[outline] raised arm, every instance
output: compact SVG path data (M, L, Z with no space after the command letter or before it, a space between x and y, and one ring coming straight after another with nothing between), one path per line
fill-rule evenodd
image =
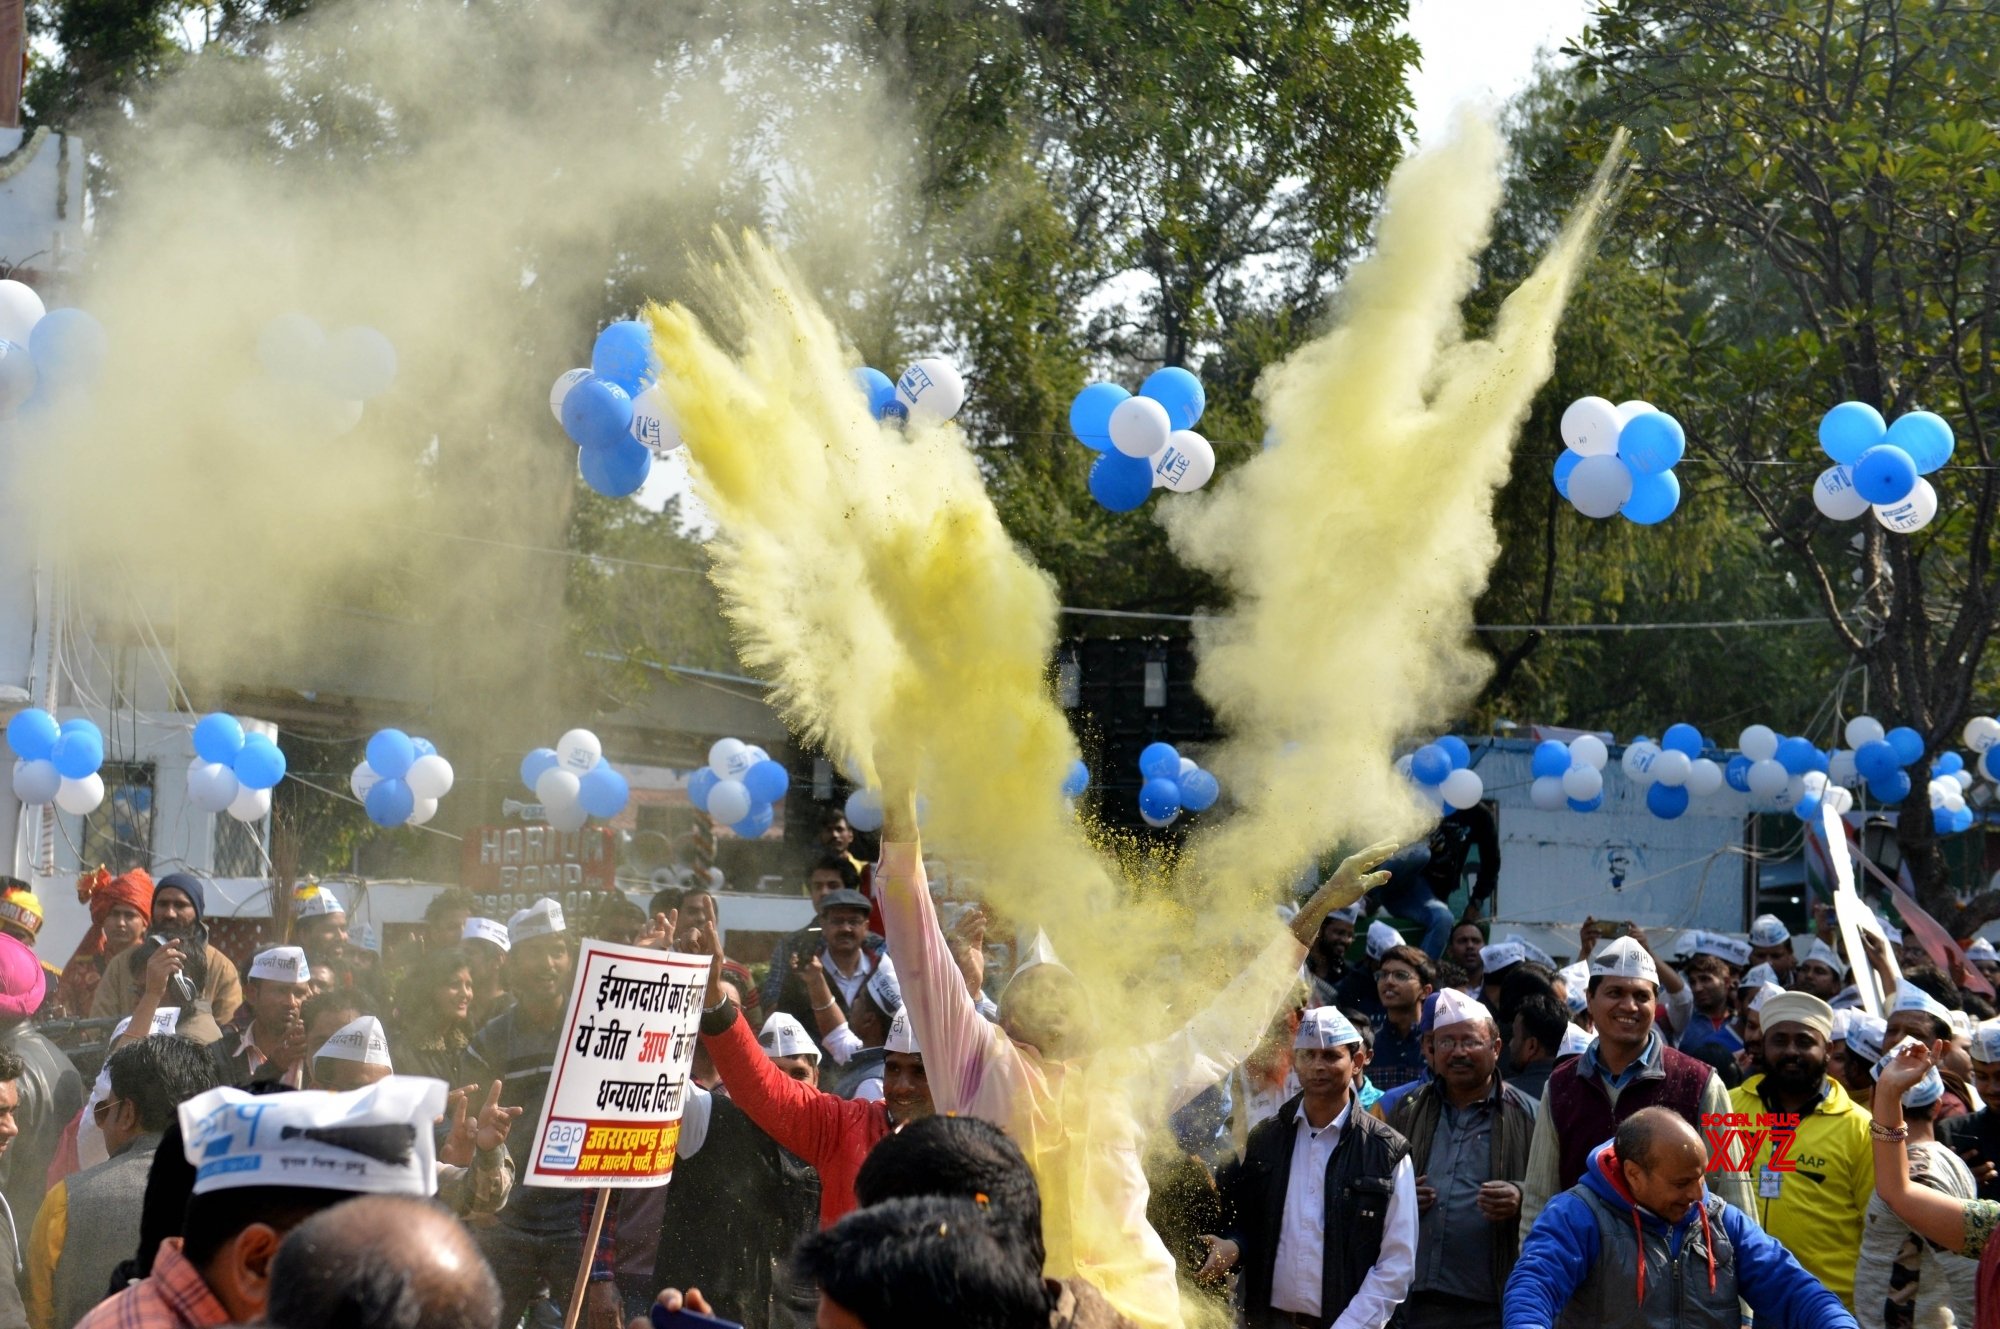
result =
M712 963L701 1029L703 1043L736 1106L777 1143L817 1167L832 1154L843 1133L843 1101L784 1075L767 1057L733 1001L727 1000L720 986L720 955Z
M1968 1222L1968 1211L1984 1202L1961 1200L1910 1181L1906 1123L1901 1099L1942 1056L1943 1044L1928 1048L1914 1045L1897 1049L1883 1062L1876 1088L1871 1129L1876 1193L1914 1232L1943 1249L1978 1257L1982 1250L1968 1248L1980 1243L1969 1240L1976 1225ZM1987 1222L1979 1230L1989 1234L1993 1226Z

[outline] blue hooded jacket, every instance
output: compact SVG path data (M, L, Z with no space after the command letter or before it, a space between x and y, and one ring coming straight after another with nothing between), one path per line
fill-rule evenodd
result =
M1708 1192L1672 1224L1633 1203L1621 1180L1606 1171L1606 1161L1616 1159L1609 1141L1593 1150L1582 1182L1550 1202L1528 1234L1503 1296L1504 1329L1553 1329L1602 1256L1598 1221L1581 1193L1586 1189L1615 1212L1636 1215L1649 1233L1666 1235L1670 1249L1678 1254L1701 1218ZM1710 1222L1722 1227L1734 1256L1715 1272L1734 1280L1734 1294L1750 1306L1760 1329L1857 1329L1854 1316L1783 1247L1734 1205L1717 1204L1710 1211ZM1638 1270L1630 1271L1637 1290Z

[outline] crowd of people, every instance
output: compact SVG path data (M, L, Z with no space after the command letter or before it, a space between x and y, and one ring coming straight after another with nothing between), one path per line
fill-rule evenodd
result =
M1041 935L989 948L984 910L938 907L908 814L892 809L875 862L862 864L838 822L803 880L815 921L778 942L763 972L729 954L715 898L702 888L661 890L646 908L609 896L570 916L550 898L496 920L456 889L432 899L420 935L391 956L354 944L338 897L306 886L290 902L287 942L233 958L213 942L197 877L96 871L78 883L93 925L64 964L35 953L43 909L22 882L0 884L0 1329L197 1329L228 1324L484 1329L559 1325L574 1294L590 1329L686 1310L768 1328L1287 1326L1345 1329L1707 1324L1924 1329L2000 1322L2000 1090L1999 952L1972 940L1937 963L1887 925L1850 958L1826 914L1801 936L1766 914L1741 937L1693 931L1670 947L1629 924L1589 922L1558 955L1473 915L1444 922L1396 878L1412 860L1386 844L1353 856L1279 918L1233 982L1183 1027L1118 1042L1096 1023L1085 986ZM617 1193L591 1246L591 1193L522 1185L584 936L712 958L672 1183ZM109 1025L93 1083L47 1030ZM1882 1015L1864 1010L1855 962L1880 981Z

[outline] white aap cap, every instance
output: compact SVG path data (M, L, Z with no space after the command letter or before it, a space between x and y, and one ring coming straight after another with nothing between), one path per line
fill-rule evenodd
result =
M1652 958L1637 941L1629 937L1620 937L1601 946L1589 962L1588 971L1591 978L1600 977L1643 980L1658 986L1659 978L1657 967Z
M1490 1010L1481 1002L1453 988L1445 988L1437 992L1430 1029L1435 1032L1454 1025L1478 1021L1491 1025L1495 1024Z
M373 924L357 924L349 926L348 939L350 943L362 949L378 955L382 954L383 949L380 933Z
M1358 901L1346 907L1332 911L1331 916L1342 920L1352 925L1358 923L1363 913L1363 904Z
M1848 966L1838 953L1822 939L1815 938L1802 963L1820 963L1831 969L1839 976L1843 978L1848 974Z
M297 946L279 946L255 954L247 977L256 980L292 984L305 984L310 982L310 968L304 950Z
M1764 914L1754 919L1749 929L1749 942L1754 947L1765 948L1788 944L1791 934L1786 924L1774 915Z
M564 916L560 904L552 898L542 898L513 914L509 921L508 928L512 945L518 946L529 940L545 936L560 934L566 931Z
M1518 934L1511 934L1503 940L1519 945L1526 960L1552 970L1557 968L1554 958L1548 953Z
M1942 1096L1944 1086L1937 1067L1931 1066L1920 1080L1902 1095L1901 1102L1906 1107L1924 1107L1936 1103ZM1872 1076L1879 1081L1882 1069L1889 1056L1893 1056L1906 1047L1924 1047L1919 1040L1906 1036L1888 1051L1888 1055L1878 1061L1871 1071Z
M1844 1044L1856 1008L1838 1008L1832 1010L1832 1021L1828 1038L1829 1043L1839 1042Z
M1572 1022L1566 1026L1558 1051L1558 1057L1579 1055L1588 1049L1592 1040L1591 1034Z
M343 1026L329 1037L316 1054L318 1058L355 1061L363 1064L393 1068L385 1031L377 1017L363 1015Z
M885 1052L916 1054L920 1052L910 1020L907 1008L899 1008L891 1022L884 1046Z
M794 1017L780 1010L768 1017L761 1028L759 1041L767 1056L774 1058L802 1055L818 1060L820 1056L819 1048L808 1035L803 1025Z
M1893 924L1884 914L1877 910L1874 914L1877 925L1891 944L1898 945L1902 944L1904 937L1902 930Z
M1973 1028L1970 1038L1970 1054L1972 1059L1984 1063L2000 1062L2000 1017L1979 1022Z
M1970 1038L1973 1023L1969 1014L1963 1010L1953 1009L1948 1012L1948 1020L1955 1038Z
M1361 1036L1347 1017L1335 1007L1323 1006L1304 1011L1294 1042L1294 1049L1328 1049L1361 1043Z
M228 1086L211 1090L181 1104L178 1110L187 1162L196 1169L193 1194L245 1187L303 1187L359 1194L401 1194L428 1196L435 1192L436 1174L433 1122L443 1112L448 1090L442 1081L425 1077L391 1075L366 1088L340 1093L304 1091L258 1097Z
M1366 941L1366 949L1369 959L1380 960L1387 951L1403 943L1403 937L1395 928L1380 920L1376 920L1369 925Z
M1783 996L1786 990L1775 983L1766 983L1761 986L1751 998L1748 1007L1751 1011L1761 1013L1766 1003L1774 997Z
M1564 980L1566 1006L1574 1015L1587 1009L1587 992L1589 976L1589 964L1585 961L1579 960L1558 970L1558 976Z
M324 886L314 884L299 888L294 895L292 913L294 919L307 919L336 914L344 916L346 912L345 908L331 890Z
M1857 1009L1849 1018L1846 1044L1849 1055L1858 1057L1871 1065L1880 1061L1886 1034L1886 1020Z
M1759 963L1748 970L1738 984L1738 988L1758 988L1766 984L1777 985L1778 981L1775 971L1768 963Z
M1748 942L1722 934L1699 929L1695 934L1694 954L1715 956L1738 968L1743 968L1749 965L1752 952L1751 946Z
M1912 982L1905 981L1899 984L1889 1007L1890 1014L1908 1011L1920 1011L1948 1024L1952 1012L1935 998Z
M511 938L507 925L494 919L474 916L467 919L461 931L461 940L478 940L488 942L496 946L504 953L511 949Z
M864 986L871 1000L879 1010L892 1017L903 1009L903 1001L895 968L890 958L885 954L879 960L876 967L867 979Z
M1987 938L1978 937L1965 949L1965 957L1970 961L2000 962L2000 953Z
M1484 971L1489 974L1497 972L1524 961L1527 955L1520 943L1511 939L1480 947L1480 958Z

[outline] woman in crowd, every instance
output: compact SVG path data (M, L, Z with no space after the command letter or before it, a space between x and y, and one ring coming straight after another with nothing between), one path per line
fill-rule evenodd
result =
M482 1059L470 1047L474 990L470 959L462 949L454 947L426 953L404 979L397 994L395 1018L390 1031L392 1060L398 1073L434 1077L456 1087L486 1083L492 1076Z

